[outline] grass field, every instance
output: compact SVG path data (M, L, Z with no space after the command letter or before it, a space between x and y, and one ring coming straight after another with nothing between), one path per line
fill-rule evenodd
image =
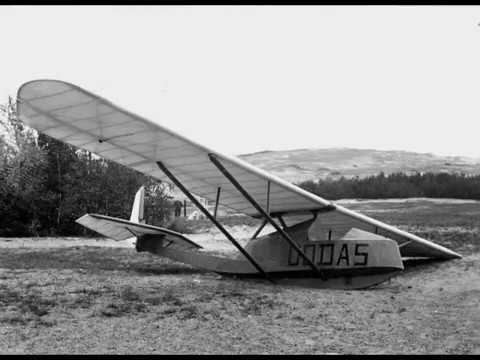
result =
M388 202L358 202L346 206L433 240L462 254L464 259L442 262L410 263L402 274L370 290L355 291L321 290L273 285L260 280L238 280L203 271L146 253L136 253L133 248L121 248L73 245L68 247L23 247L18 239L0 239L0 353L125 353L225 353L229 354L252 353L280 354L286 353L443 353L480 354L480 221L480 203L434 203L424 200L404 203ZM190 223L193 229L204 229L205 223ZM228 224L233 227L242 225L241 220L235 219ZM18 242L18 247L11 247L12 241Z

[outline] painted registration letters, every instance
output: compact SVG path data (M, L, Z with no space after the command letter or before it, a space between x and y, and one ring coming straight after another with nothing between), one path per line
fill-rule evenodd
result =
M303 245L303 250L306 256L318 265L322 266L366 266L368 263L368 250L369 244L365 243L359 243L349 244L344 242L342 243L333 243L312 243ZM298 266L300 263L298 253L290 246L288 257L288 266ZM302 260L302 265L307 265L306 261Z
M355 244L355 249L354 258L355 260L354 265L367 265L368 261L368 251L364 252L362 252L358 251L362 249L359 248L363 247L366 249L368 249L368 244ZM357 257L360 257L364 260L356 262Z
M334 250L334 246L333 242L328 244L317 244L320 249L319 254L320 252L319 258L319 262L318 260L317 264L322 265L332 265L333 263Z
M350 264L349 260L348 247L348 246L345 242L341 247L340 254L336 263L337 267L343 260L348 267Z

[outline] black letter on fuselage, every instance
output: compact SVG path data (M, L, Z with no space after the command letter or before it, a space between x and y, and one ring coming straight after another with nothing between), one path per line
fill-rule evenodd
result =
M368 252L360 252L358 251L360 246L364 246L368 247L368 244L356 244L355 247L355 251L354 256L362 256L363 258L363 262L358 262L354 261L354 265L367 265L368 257Z
M288 264L290 266L294 266L299 264L299 256L295 249L295 251L292 250L294 250L292 246L289 247Z
M339 257L336 265L339 265L341 260L344 259L346 260L346 265L349 266L348 246L347 244L343 244L340 252L340 256Z
M320 250L320 258L317 264L324 265L332 265L333 261L334 245L335 244L319 244ZM330 249L330 257L328 261L329 262L324 262L324 251L325 247L329 247Z

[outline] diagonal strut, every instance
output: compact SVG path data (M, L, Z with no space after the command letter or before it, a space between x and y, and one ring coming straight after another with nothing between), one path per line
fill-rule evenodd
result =
M313 263L292 239L273 219L256 201L237 181L228 171L221 163L218 159L214 154L210 153L209 156L210 160L237 189L257 210L282 236L297 252L309 265L313 270L322 280L326 280L326 278L322 271Z
M202 211L207 218L214 223L217 227L227 238L250 262L264 277L271 281L268 275L262 268L253 258L233 237L218 221L202 204L198 201L168 169L161 161L157 161L157 165L174 184L196 205L198 209Z

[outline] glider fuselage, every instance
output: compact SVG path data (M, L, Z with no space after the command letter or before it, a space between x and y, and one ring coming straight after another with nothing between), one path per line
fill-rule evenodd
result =
M245 245L245 249L262 267L275 282L284 282L291 278L292 284L298 283L299 278L309 279L308 286L324 287L359 288L367 287L385 280L404 269L397 243L392 240L384 238L356 229L348 233L341 239L333 240L311 241L308 234L313 219L285 229L309 258L313 262L319 267L326 276L326 280L315 278L311 268L287 242L281 240L279 232L274 232L251 240ZM222 274L248 277L259 275L258 270L240 254L230 257L214 255L200 249L181 249L171 246L171 240L167 240L157 236L138 237L136 247L138 251L146 251L200 268Z

